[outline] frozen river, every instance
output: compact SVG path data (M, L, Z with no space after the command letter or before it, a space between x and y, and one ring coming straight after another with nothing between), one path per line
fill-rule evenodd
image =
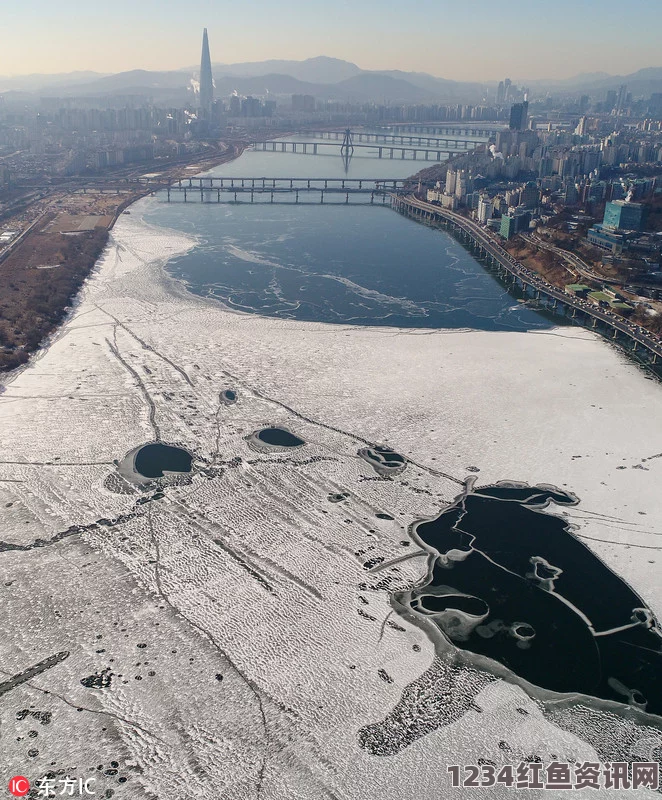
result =
M49 773L96 778L97 795L119 799L418 800L474 796L472 789L451 788L447 765L659 760L661 718L648 713L646 693L656 677L645 658L625 652L660 646L654 616L662 613L660 566L662 523L662 387L589 330L556 327L512 299L453 241L384 209L274 209L192 205L184 211L149 197L119 219L105 253L68 319L28 368L6 379L0 399L0 593L4 611L0 639L0 728L6 773L35 778ZM533 655L536 643L561 670L566 656L541 610L546 604L593 658L589 670L569 653L577 681L548 680ZM328 173L323 157L255 153L223 167L223 173L304 174L303 169ZM479 792L488 800L510 796L503 784ZM620 797L619 791L586 789L576 797ZM583 558L564 560L566 536ZM531 516L548 535L527 536ZM385 171L397 162L375 161L368 166ZM377 257L360 239L373 236ZM517 583L516 595L498 590ZM636 797L659 796L643 788Z
M323 207L318 204L293 206L287 194L273 203L207 204L174 202L155 206L146 218L153 224L176 229L199 239L199 245L168 265L173 275L184 280L193 292L215 298L232 309L283 318L344 324L439 328L471 328L485 330L523 330L549 328L552 324L539 314L519 304L448 234L433 231L393 213L389 207L345 206L343 194L336 203L328 196ZM299 177L400 178L410 175L413 163L354 156L346 174L340 154L319 156L247 151L238 159L206 174L233 177Z

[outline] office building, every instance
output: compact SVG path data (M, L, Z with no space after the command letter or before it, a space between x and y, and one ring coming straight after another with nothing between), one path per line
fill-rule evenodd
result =
M614 200L606 204L602 225L606 228L614 230L622 230L639 231L642 229L644 220L644 206L640 203L627 202L626 200Z
M624 110L626 108L628 99L627 86L622 84L619 88L617 96L615 108L617 114L621 114Z
M522 131L526 129L528 109L528 102L524 101L525 102L513 104L510 114L509 128L512 130Z

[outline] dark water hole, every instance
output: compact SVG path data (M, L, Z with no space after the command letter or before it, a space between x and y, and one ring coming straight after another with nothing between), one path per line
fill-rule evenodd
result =
M135 471L147 478L162 478L165 472L176 472L187 473L191 471L192 457L186 450L174 446L156 443L146 445L139 450L135 457Z
M260 441L270 445L284 447L298 447L304 445L305 441L285 429L275 427L264 429L258 432L257 437Z
M577 692L604 699L641 706L648 712L662 715L662 638L659 625L642 599L571 532L564 519L543 511L549 501L565 506L579 502L572 494L551 487L496 484L463 495L437 517L414 525L415 536L438 554L426 583L399 597L408 606L440 613L433 619L449 640L458 647L495 660L532 684L557 692ZM461 614L486 614L480 624L468 627Z

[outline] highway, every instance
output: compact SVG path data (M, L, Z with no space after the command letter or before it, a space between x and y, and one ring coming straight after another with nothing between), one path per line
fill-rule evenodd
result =
M662 357L662 339L642 327L632 323L611 311L572 295L546 281L542 276L518 262L494 239L477 223L459 214L429 203L419 200L412 195L404 198L393 198L393 203L396 208L402 204L408 205L425 213L445 219L453 223L470 235L485 251L507 271L536 290L609 326L615 331L622 332L638 344L644 347L656 357Z
M590 280L598 281L603 283L620 284L621 282L608 279L592 271L588 264L574 254L564 249L541 240L538 236L531 234L520 233L519 236L530 244L553 253L557 255L570 264L573 269L583 277Z

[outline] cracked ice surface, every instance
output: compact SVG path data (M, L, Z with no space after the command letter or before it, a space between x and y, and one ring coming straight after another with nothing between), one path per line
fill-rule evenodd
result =
M422 689L413 709L426 716L425 733L391 755L377 755L359 745L361 729L383 722L416 687L446 680L425 630L396 614L388 601L392 592L409 587L426 572L426 559L410 555L406 526L457 496L468 467L476 465L479 485L505 479L555 484L579 495L582 504L566 512L585 542L662 615L659 569L662 459L648 459L662 452L662 389L588 331L566 329L534 334L370 329L292 322L231 313L164 277L161 264L196 244L183 235L144 225L137 210L116 225L110 246L68 321L30 367L14 377L0 397L0 465L2 641L0 682L64 650L69 657L6 692L0 711L3 754L8 773L39 777L50 770L97 779L98 795L121 798L229 798L370 800L433 799L448 795L446 765L525 758L599 760L598 740L616 736L594 707L590 735L556 715L556 725L520 687L461 669L457 683L466 690L443 725L433 716L442 712ZM141 490L115 491L107 478L130 450L155 439L188 449L198 467L191 480L164 486L162 498L140 504ZM377 442L411 459L404 473L382 480L357 451ZM245 442L250 433L275 424L307 442L290 452L255 452ZM102 674L112 676L107 688L87 687L80 680ZM227 389L237 391L237 402L229 406L220 395ZM481 798L501 797L506 790L482 789Z

